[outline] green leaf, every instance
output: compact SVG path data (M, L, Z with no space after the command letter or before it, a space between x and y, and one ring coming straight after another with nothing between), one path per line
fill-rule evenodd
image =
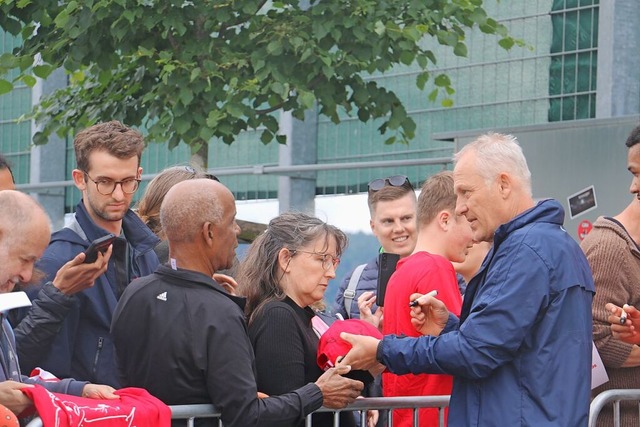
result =
M54 22L56 26L57 27L63 29L66 27L69 21L70 17L66 9L64 9L55 17Z
M428 65L428 60L426 56L421 54L416 56L416 60L421 69L426 69Z
M421 90L424 90L424 88L429 79L430 75L429 72L422 72L417 75L416 82L417 87Z
M26 75L26 74L21 76L21 79L28 87L32 88L34 87L37 81L36 78L30 75Z
M437 98L438 94L438 90L436 88L429 93L428 98L431 102L435 102L435 101Z
M173 125L176 131L180 134L184 134L189 130L191 125L190 121L186 119L183 117L178 117L173 120Z
M443 107L448 108L452 107L453 105L454 104L452 99L450 98L444 98L441 103Z
M403 51L400 56L400 62L406 65L411 65L415 57L414 53L410 51Z
M452 85L451 84L450 78L445 74L441 74L436 77L434 82L436 86L440 87L444 87Z
M34 66L32 70L33 70L34 75L35 75L40 78L45 79L50 75L53 70L54 70L52 66L45 64L44 65L40 65Z
M387 138L384 142L385 145L391 145L395 143L397 138L394 136Z
M379 21L376 21L374 25L374 29L375 33L381 36L386 32L386 28L383 22Z
M8 93L12 91L13 90L13 86L12 83L6 80L2 79L0 79L0 95Z
M267 130L264 130L261 135L260 138L260 139L263 144L267 144L271 142L273 140L274 134Z
M13 54L7 53L3 53L5 54L0 55L0 67L10 69L15 68L18 64L18 60Z
M515 42L514 39L510 38L502 38L498 43L500 46L506 50L510 50L513 46Z
M287 141L287 139L286 135L276 135L275 137L278 143L278 144L282 145L286 145Z
M192 82L198 78L201 74L201 70L198 66L191 71L190 80L190 82Z
M208 127L213 128L215 128L219 125L217 124L227 116L219 110L213 110L211 111L210 111L207 117L206 123Z
M315 95L311 92L306 91L302 91L298 96L301 103L306 109L312 109L316 100L316 99Z
M208 127L204 126L200 128L200 131L198 136L205 141L209 141L214 135L214 130Z
M282 54L282 44L280 40L272 40L267 46L267 53L271 54L272 55L278 55Z
M189 106L193 100L194 99L194 95L192 91L188 88L182 87L179 92L179 97L181 101L185 106Z
M232 117L239 118L243 116L243 112L244 108L241 104L234 103L230 103L225 106L225 108L228 114Z
M467 51L467 47L464 43L460 42L458 43L457 43L454 49L454 53L456 56L465 57L466 57L468 53Z

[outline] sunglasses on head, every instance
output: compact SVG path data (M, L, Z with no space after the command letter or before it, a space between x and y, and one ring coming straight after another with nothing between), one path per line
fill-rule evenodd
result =
M182 168L187 172L191 173L195 176L196 175L196 171L192 166L186 165ZM218 178L214 175L209 173L205 173L207 174L204 174L204 178L220 182Z
M372 180L368 185L368 190L371 192L375 192L380 190L388 184L389 185L395 187L400 187L408 183L409 187L413 188L407 176L401 175L396 175L385 178L381 178Z

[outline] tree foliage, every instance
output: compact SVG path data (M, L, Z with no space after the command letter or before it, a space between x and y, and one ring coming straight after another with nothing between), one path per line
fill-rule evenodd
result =
M355 114L363 122L381 117L380 133L392 136L386 142L414 138L415 124L396 95L365 76L385 72L399 64L418 65L422 71L417 77L416 84L422 90L431 77L437 89L428 96L434 100L440 92L445 94L444 104L450 103L451 83L446 75L431 76L429 70L437 61L432 49L438 44L450 47L456 55L466 56L465 32L476 25L485 33L497 35L501 46L508 49L517 41L508 35L505 27L487 15L481 0L320 0L306 6L295 0L56 0L0 0L0 27L23 41L13 54L0 55L0 94L8 92L19 81L33 87L37 77L44 78L61 66L69 73L69 85L43 99L34 116L42 128L34 137L36 144L45 143L52 131L63 135L101 120L119 119L131 125L147 127L151 140L168 141L171 148L184 141L196 151L214 136L232 144L237 134L249 128L262 130L261 140L266 143L276 138L281 142L275 110L291 111L294 117L302 119L305 110L317 106L319 112L338 124L341 114ZM6 77L12 69L16 78Z

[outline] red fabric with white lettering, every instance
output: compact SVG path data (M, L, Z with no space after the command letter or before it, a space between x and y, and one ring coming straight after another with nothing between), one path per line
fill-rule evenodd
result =
M37 412L43 422L44 427L74 427L88 425L95 427L128 427L132 426L141 427L169 427L171 422L171 411L166 405L143 389L139 388L126 388L115 391L121 398L112 400L86 398L58 393L51 393L41 386L37 386L20 389L34 401Z

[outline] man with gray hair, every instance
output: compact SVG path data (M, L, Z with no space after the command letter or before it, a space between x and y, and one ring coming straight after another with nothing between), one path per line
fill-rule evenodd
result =
M49 218L41 206L29 196L18 191L6 190L0 192L0 294L12 292L15 285L19 282L29 282L33 274L35 262L41 257L49 242L50 234ZM114 389L109 386L90 384L85 381L76 381L72 379L65 379L54 382L48 382L27 378L20 371L13 332L6 318L6 313L0 313L0 403L18 414L32 404L31 400L19 390L31 384L41 384L50 391L87 397L115 399ZM95 263L83 265L84 255L80 256L79 262L71 261L64 265L56 275L54 281L77 280L93 282L97 276L104 273L111 250L105 255L100 254Z
M194 179L178 183L169 190L161 206L160 219L169 244L169 265L160 265L152 275L133 281L124 292L115 310L111 331L115 345L122 383L126 386L142 387L166 403L173 405L210 403L219 409L224 427L279 426L294 425L322 405L333 408L341 408L356 399L363 387L363 383L342 377L349 369L330 369L317 380L287 394L259 399L256 383L254 355L248 335L243 312L245 299L228 294L221 285L212 279L213 272L232 266L240 230L235 220L236 208L232 193L220 183L209 179ZM202 425L215 425L212 421L201 420Z
M343 361L356 369L380 369L384 367L397 374L416 373L450 374L454 376L448 423L450 427L488 425L523 426L578 426L587 424L589 410L592 339L591 306L594 290L590 268L578 245L563 228L564 210L557 201L550 199L535 203L532 197L530 173L522 151L513 135L487 134L466 146L455 157L454 186L457 197L456 214L464 215L470 223L476 241L492 242L493 246L479 271L469 283L459 318L449 313L443 303L430 295L412 294L409 299L418 303L412 310L414 325L424 335L415 339L387 335L382 340L346 334L342 337L354 345Z

